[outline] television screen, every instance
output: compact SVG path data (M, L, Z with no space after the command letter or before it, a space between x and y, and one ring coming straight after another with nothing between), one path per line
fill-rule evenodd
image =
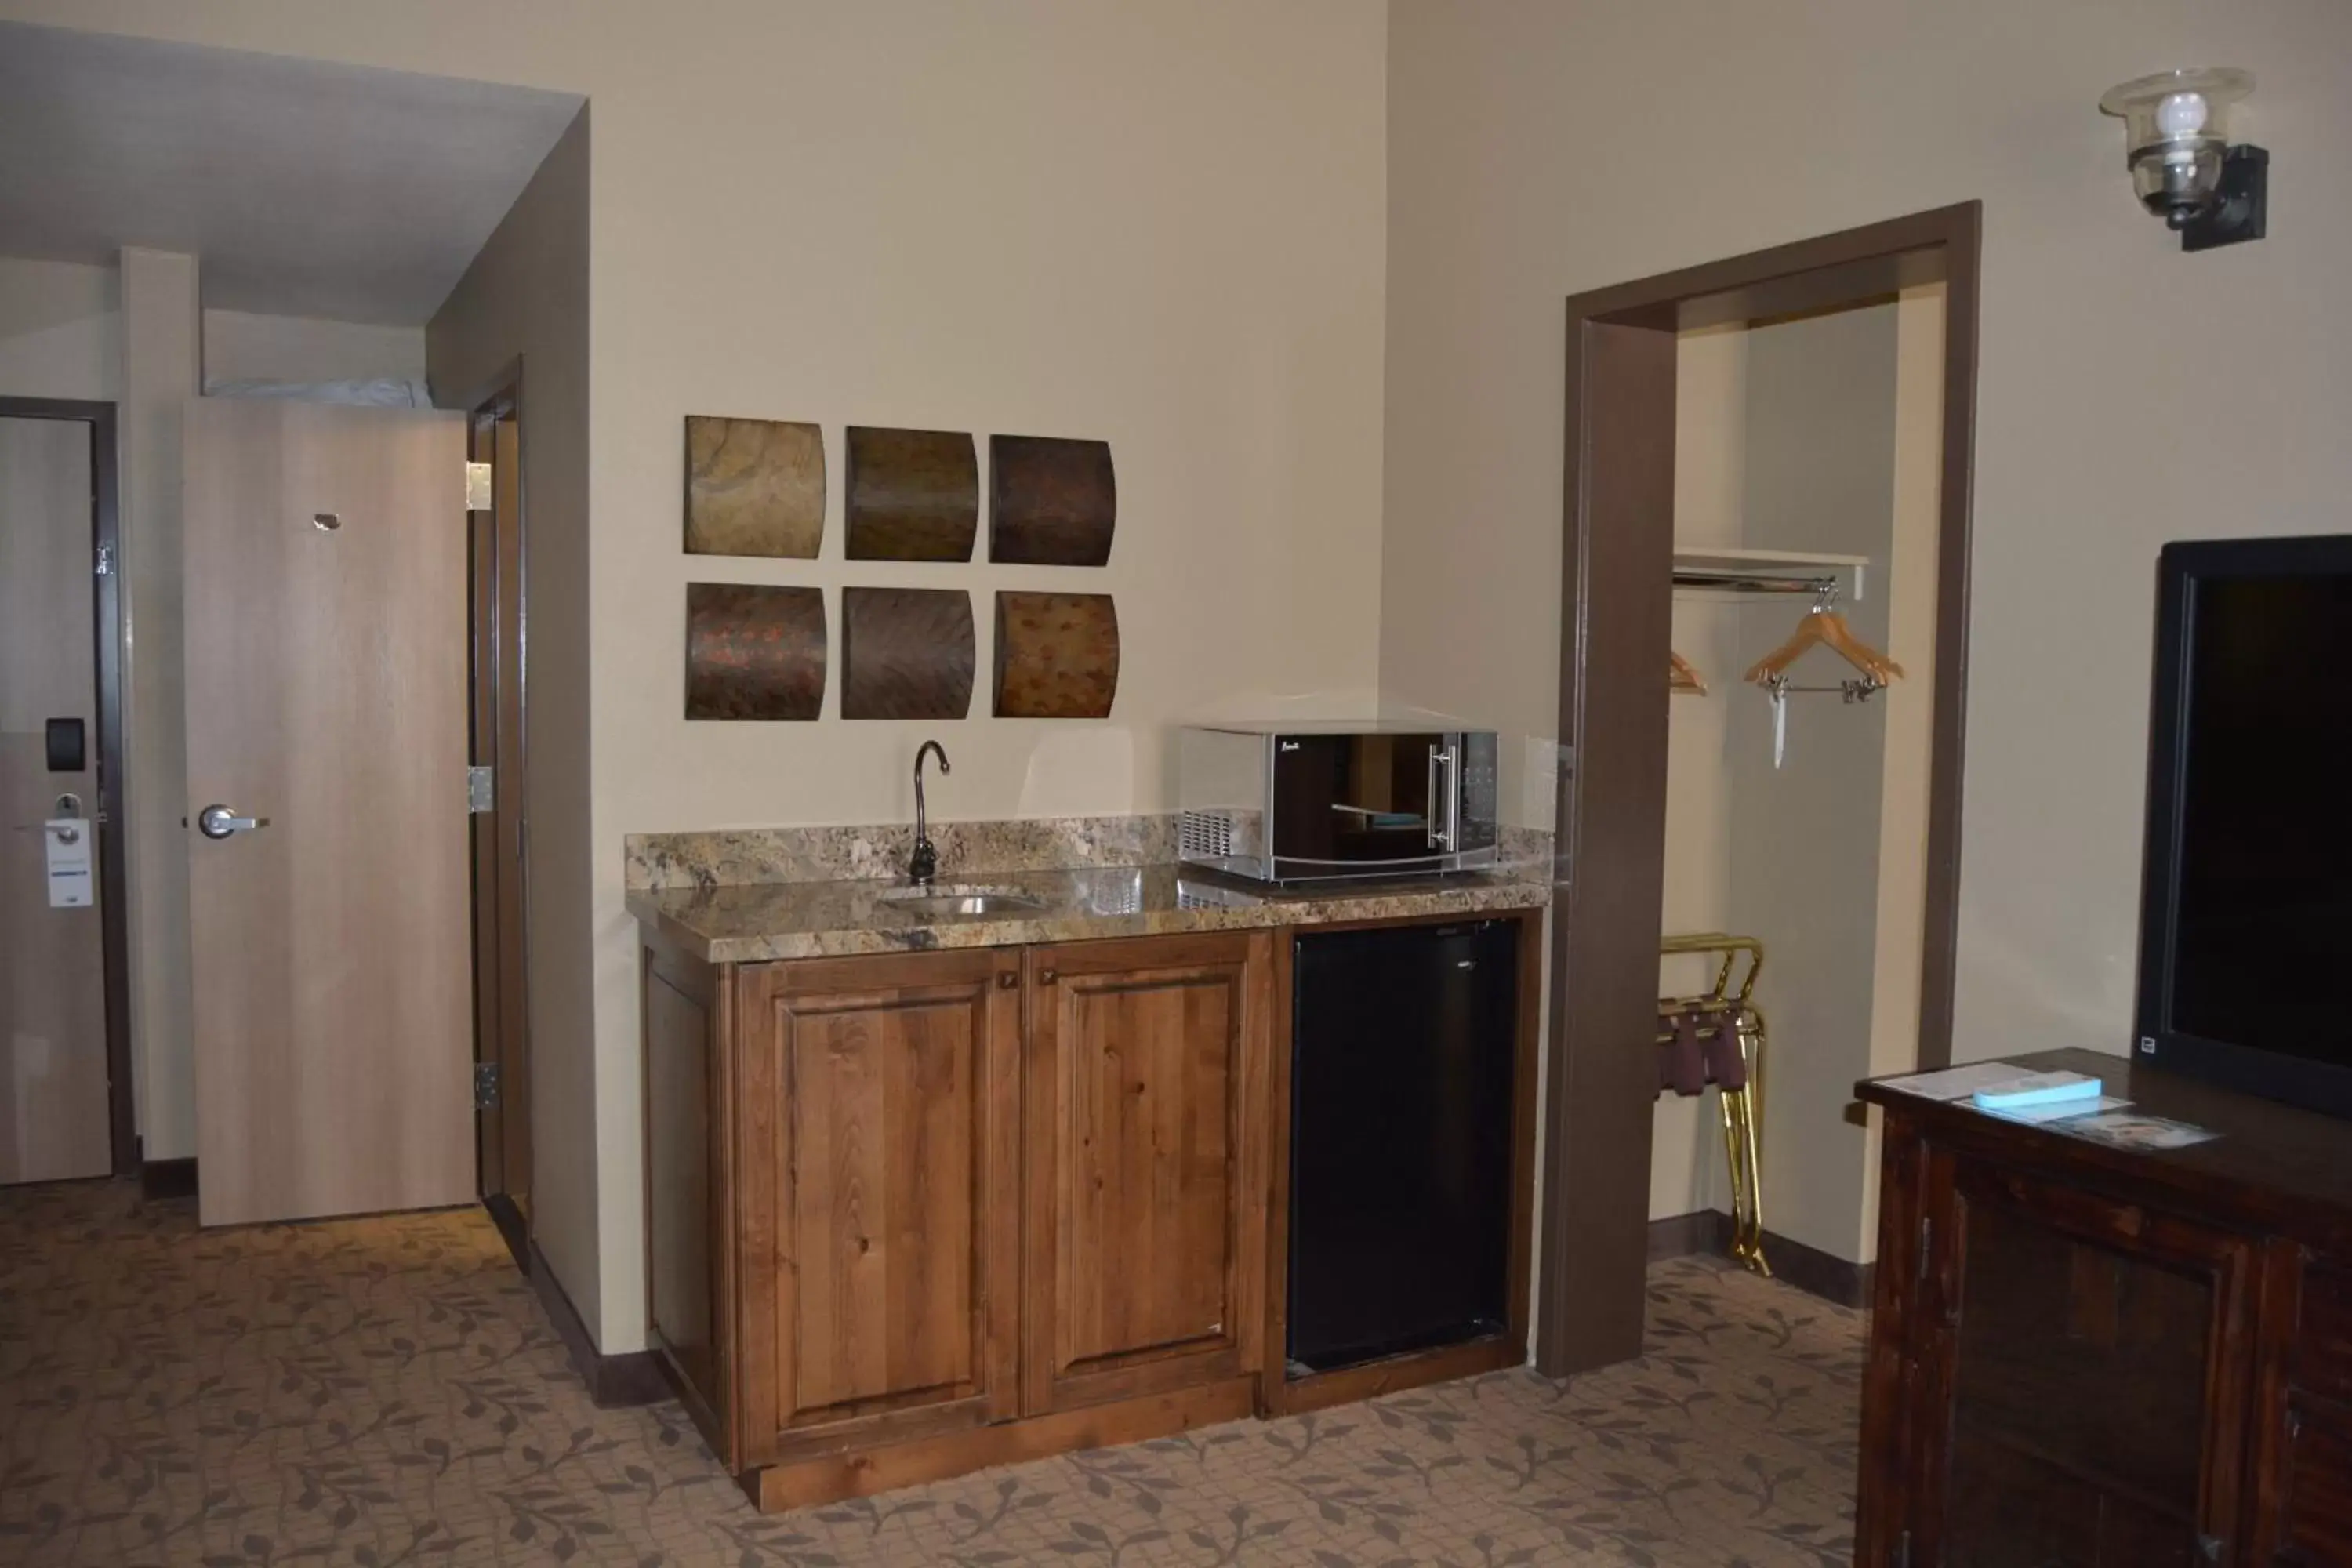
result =
M2352 540L2320 539L2175 546L2166 551L2153 744L2148 900L2143 939L2143 1051L2281 1099L2325 1101L2332 1096L2312 1072L2352 1071L2352 1015L2333 983L2352 963ZM2286 1059L2267 1074L2262 1058ZM2232 1053L2217 1065L2211 1047Z

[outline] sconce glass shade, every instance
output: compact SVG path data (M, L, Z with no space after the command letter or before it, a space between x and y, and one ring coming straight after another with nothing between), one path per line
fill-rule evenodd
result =
M2126 121L2127 160L2137 195L2147 209L2178 227L2211 207L2218 198L2231 106L2250 94L2255 83L2250 71L2223 68L2166 72L2134 79L2113 88L2100 99L2100 110Z

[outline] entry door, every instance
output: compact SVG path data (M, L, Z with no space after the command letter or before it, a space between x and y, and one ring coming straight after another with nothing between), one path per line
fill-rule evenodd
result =
M188 817L200 1215L209 1225L461 1205L475 1197L467 772L467 558L464 419L455 415L286 402L196 399L186 421L184 516Z
M79 420L0 418L0 1184L104 1175L110 1170L102 931L94 826L48 828L64 817L58 797L69 793L94 817L98 789L90 426ZM51 907L47 857L52 834L91 851L86 906ZM79 721L83 744L82 767L52 772L47 737L53 718Z

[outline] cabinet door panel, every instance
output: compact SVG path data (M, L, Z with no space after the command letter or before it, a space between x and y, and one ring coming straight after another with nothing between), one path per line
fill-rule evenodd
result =
M792 1204L788 1233L797 1237L798 1306L790 1358L795 1372L792 1415L867 1400L938 1392L952 1396L974 1381L980 1351L971 1330L975 1221L976 1055L984 1043L962 998L950 994L835 1011L811 1005L792 1015L785 1046Z
M1024 1292L1025 1407L1033 1412L1150 1393L1255 1370L1263 1266L1263 1115L1265 950L1261 939L1242 935L1076 944L1030 955L1027 1172L1030 1226Z
M982 952L758 966L745 972L742 1147L746 1462L796 1457L1009 1418L1015 1405L1013 1313L1017 1220L1017 957Z
M1938 1155L1931 1298L1936 1314L1921 1387L1936 1391L1921 1479L1920 1558L1953 1568L1994 1568L2016 1563L2099 1568L2229 1561L2243 1466L2242 1424L2252 1395L2255 1249L2252 1241L2095 1195Z

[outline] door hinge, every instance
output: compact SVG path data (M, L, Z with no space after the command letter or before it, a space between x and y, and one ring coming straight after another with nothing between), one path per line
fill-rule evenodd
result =
M108 577L115 574L114 555L115 546L110 542L103 542L97 545L94 574L98 577Z
M1920 1221L1915 1278L1916 1281L1924 1282L1929 1275L1933 1234L1932 1215L1922 1215Z
M466 466L467 509L470 510L488 510L493 509L493 465L488 462L467 461Z
M469 814L479 815L493 812L495 805L495 769L489 765L472 765L467 768L467 795Z
M474 1070L474 1103L478 1111L499 1108L500 1096L499 1065L494 1062L477 1062Z

